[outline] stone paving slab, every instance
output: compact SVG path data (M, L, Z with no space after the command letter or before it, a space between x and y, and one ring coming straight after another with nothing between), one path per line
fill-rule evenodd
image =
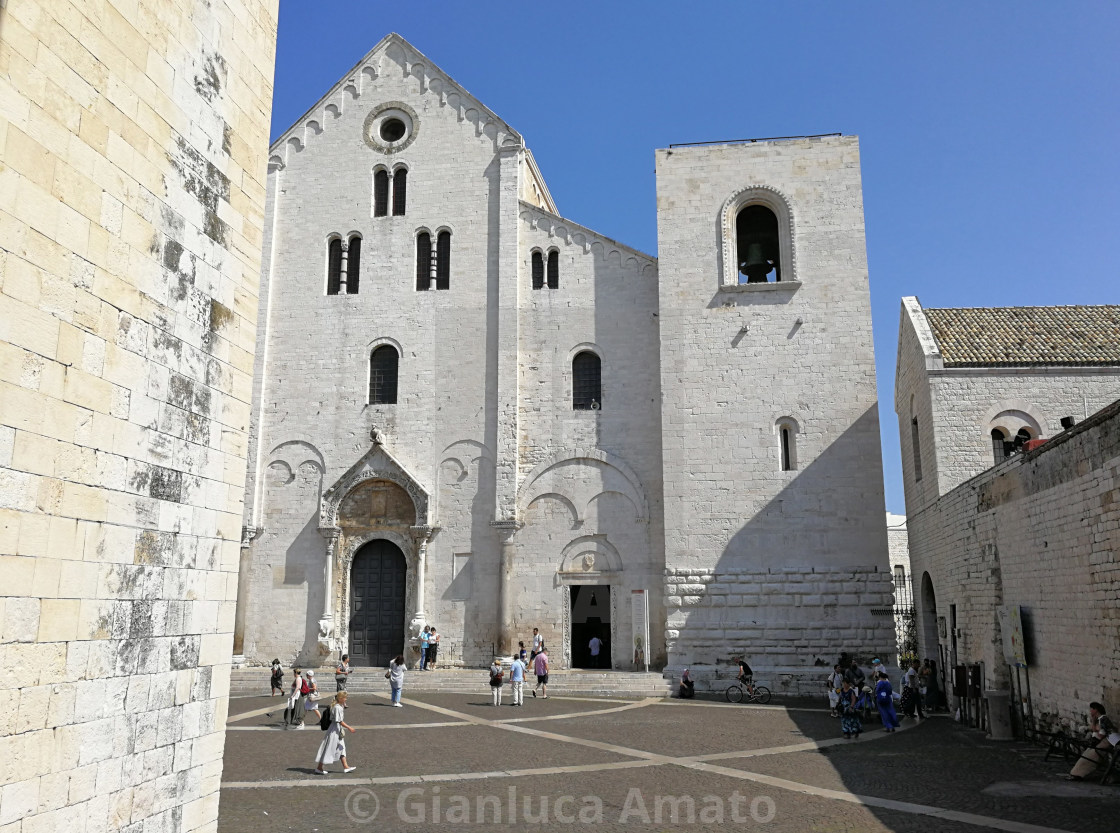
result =
M1053 833L1059 831L1114 832L1120 813L1120 788L1085 785L1074 795L1059 777L1067 764L1041 764L1037 748L992 743L946 719L931 720L890 736L870 728L857 743L840 740L838 722L817 710L758 709L697 704L549 701L502 709L476 705L470 695L427 695L403 709L389 709L374 697L351 708L353 717L406 721L351 736L351 757L359 771L322 777L309 773L322 732L230 731L219 825L221 833L261 833L282 830L317 831L470 829L652 831L673 830L868 831ZM544 824L524 819L522 801L529 794L531 812L540 813L542 795L550 805ZM461 725L438 727L417 721L420 711ZM657 796L677 796L678 819L670 818L674 801L661 804L662 820L656 817ZM509 788L517 790L518 820L509 821ZM374 795L382 808L377 818L368 818ZM691 797L696 815L688 822L685 797ZM579 809L593 816L591 824L579 824ZM572 795L559 811L573 816L557 817L557 800ZM465 822L457 814L463 799L469 804ZM433 802L439 803L439 819L433 824ZM803 751L806 744L823 744L821 750ZM417 802L424 807L425 821L418 820ZM479 797L487 814L478 820ZM496 801L502 815L496 823L493 816ZM731 819L733 805L744 821Z

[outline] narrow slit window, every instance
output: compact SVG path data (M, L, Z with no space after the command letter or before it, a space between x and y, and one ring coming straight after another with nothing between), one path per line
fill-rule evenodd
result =
M346 290L347 294L357 294L359 290L360 262L362 238L356 235L350 238L347 253L347 275Z
M919 482L922 478L922 466L919 431L917 417L912 417L911 424L912 446L914 466L914 480Z
M535 291L544 287L544 260L541 251L533 251L531 263L532 287Z
M371 353L370 362L369 391L369 404L397 404L398 363L399 357L397 352L392 346L384 345L377 348Z
M553 250L548 253L547 270L547 285L549 289L558 289L559 283L559 274L558 251Z
M374 175L374 217L382 217L387 215L388 208L389 188L389 176L387 171L383 169L378 169Z
M341 282L342 242L340 238L334 238L329 242L328 247L327 290L327 295L335 295L339 293Z
M403 167L399 167L394 171L393 182L393 189L392 212L393 216L405 216L406 210L407 170Z
M582 351L573 358L573 410L599 410L602 406L601 383L601 358L591 351Z
M451 233L447 230L439 232L437 237L436 258L436 289L441 290L448 290L450 282Z
M782 427L779 432L780 436L781 452L781 471L790 471L794 469L793 442L792 431L787 427Z
M427 232L421 232L416 239L416 290L421 291L426 291L430 288L432 257L431 235Z

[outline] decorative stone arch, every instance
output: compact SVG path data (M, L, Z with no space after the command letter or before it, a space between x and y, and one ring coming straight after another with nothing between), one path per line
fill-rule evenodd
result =
M606 585L612 588L610 595L610 637L611 663L620 658L616 653L620 648L618 636L620 599L624 585L622 580L623 562L617 550L607 539L607 535L597 534L578 537L569 542L561 552L561 563L556 575L556 582L562 590L562 621L561 628L562 650L562 668L572 668L571 640L572 636L571 610L572 604L572 587L576 585Z
M1006 399L994 403L984 414L983 426L987 435L995 428L1003 430L1009 439L1013 438L1021 428L1026 428L1035 439L1045 435L1046 426L1043 420L1034 415L1043 412L1036 404L1020 399Z
M649 519L649 508L648 501L640 480L634 472L621 458L600 449L570 449L558 451L536 466L522 482L518 490L517 505L519 514L535 499L546 492L536 492L533 488L534 484L553 467L566 462L584 460L592 460L617 470L629 485L632 491L629 496L637 508L638 516L636 520L641 523L647 523Z
M567 496L558 492L552 491L536 494L527 504L525 508L527 511L538 501L545 499L555 500L562 504L569 512L571 516L573 527L577 527L582 525L585 519L586 512L581 513L573 500Z
M376 479L393 482L405 490L413 501L416 511L415 526L430 526L430 492L376 439L375 445L331 487L325 491L321 502L320 527L332 529L338 527L338 510L341 503L351 490L364 481Z
M777 219L780 243L780 261L782 284L798 284L796 251L794 243L795 220L790 201L782 192L770 186L755 184L738 190L725 201L720 213L721 256L722 260L720 272L721 278L720 288L739 287L737 245L736 220L740 210L750 205L762 205L772 211Z

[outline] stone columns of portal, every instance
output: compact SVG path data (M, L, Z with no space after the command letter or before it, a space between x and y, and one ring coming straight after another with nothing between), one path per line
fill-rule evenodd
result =
M515 534L521 525L515 520L503 520L490 523L500 536L499 593L498 653L502 656L510 656L516 642L513 619L513 579L515 568Z
M333 568L337 556L341 530L334 528L320 528L320 532L327 540L324 574L325 583L322 614L319 620L318 647L320 656L328 656L334 652L336 645L336 637L334 623L333 587L334 583Z
M415 546L416 556L416 568L415 581L414 608L409 627L411 637L418 638L426 622L424 609L425 605L426 565L427 546L433 532L433 527L423 525L410 527L410 532Z

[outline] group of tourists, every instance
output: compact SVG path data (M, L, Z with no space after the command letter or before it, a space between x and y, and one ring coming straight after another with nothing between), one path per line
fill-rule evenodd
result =
M524 702L524 685L528 671L531 667L538 681L531 691L533 698L537 697L537 689L541 690L543 699L548 699L547 688L549 677L549 658L543 638L538 629L533 628L532 649L528 652L523 641L519 642L518 652L512 655L509 670L509 680L512 696L512 706L522 706ZM492 706L500 706L502 702L502 693L505 682L505 671L501 657L495 657L489 670L489 683L492 694Z
M418 671L435 670L437 665L441 637L435 626L425 626L420 635L420 661Z
M922 720L925 716L923 704L930 704L930 690L937 691L932 664L928 659L922 668L916 660L907 665L902 675L902 692L896 695L885 667L878 658L872 660L869 677L855 660L844 653L826 680L831 716L840 718L844 738L858 738L863 729L863 720L870 718L872 705L878 710L885 731L894 732L900 725L898 710L902 710L904 716Z
M323 720L323 714L320 704L321 694L316 679L314 670L293 667L291 684L288 688L287 697L283 718L284 729L304 729L307 712L311 712L316 720ZM274 658L271 664L271 696L284 695L284 671L279 658ZM335 677L336 685L336 694L345 692L347 680L351 672L348 654L344 654L336 669Z

